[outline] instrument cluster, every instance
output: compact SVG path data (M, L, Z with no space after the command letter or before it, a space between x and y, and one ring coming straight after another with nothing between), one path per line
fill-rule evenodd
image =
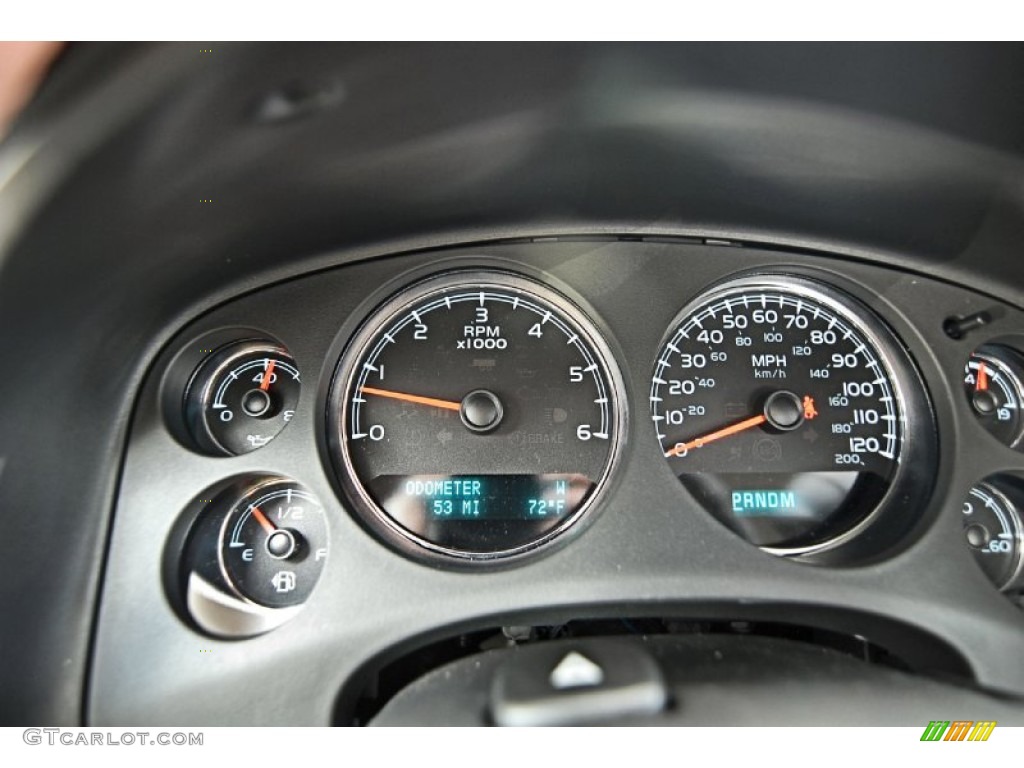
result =
M963 397L945 403L950 370L920 367L929 351L897 305L823 261L760 254L760 263L705 263L688 279L686 245L664 246L678 263L628 262L628 253L609 263L619 291L594 276L574 281L566 260L532 244L516 250L389 260L337 268L338 279L354 287L348 300L333 302L329 285L314 275L230 304L182 331L155 372L162 430L192 464L176 485L191 489L186 503L159 511L170 519L160 556L164 591L179 620L202 634L224 638L252 637L279 627L296 616L331 572L331 559L345 559L356 530L383 569L394 557L466 577L533 567L571 546L587 548L585 532L603 516L629 514L637 526L658 527L666 517L706 518L719 533L781 560L840 571L897 557L935 524L943 432L940 423L950 407L979 428L963 440L999 457L990 473L973 479L963 494L961 544L996 588L1013 595L1022 589L1022 519L1024 357L1008 323L987 339L991 316L967 320L931 307L951 344L964 330L979 341L963 362ZM661 504L657 512L632 507L629 475L641 460Z

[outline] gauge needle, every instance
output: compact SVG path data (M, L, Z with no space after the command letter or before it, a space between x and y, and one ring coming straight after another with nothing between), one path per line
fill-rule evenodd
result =
M251 509L253 517L255 517L257 521L267 534L273 534L277 529L259 508L254 505Z
M360 392L367 394L388 398L450 410L459 411L461 407L460 402L449 401L369 387L360 387Z
M982 361L979 365L976 387L976 391L986 391L988 388L988 376L985 364Z
M268 366L267 366L261 383L259 389L265 391L270 387L271 379L276 362L275 360L270 360Z
M695 438L685 443L679 444L665 453L666 458L674 457L687 452L693 448L701 447L713 441L730 436L765 423L767 419L764 413L715 431L700 437Z

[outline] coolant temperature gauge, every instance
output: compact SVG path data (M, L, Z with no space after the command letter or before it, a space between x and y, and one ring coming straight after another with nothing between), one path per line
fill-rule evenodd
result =
M995 586L1004 590L1014 588L1020 578L1022 565L1022 533L1021 522L1015 503L1006 495L988 482L978 484L971 489L963 506L963 527L966 544L971 549L976 561Z
M295 362L284 347L270 341L251 340L237 342L218 349L203 361L193 374L186 391L184 403L185 419L193 439L206 452L223 455L240 455L260 448L275 438L291 419L297 406L300 393L300 375Z
M965 366L964 379L965 393L973 413L982 426L992 435L1009 447L1020 448L1024 432L1024 422L1021 415L1023 362L1017 353L1006 347L994 345L986 345L973 352Z

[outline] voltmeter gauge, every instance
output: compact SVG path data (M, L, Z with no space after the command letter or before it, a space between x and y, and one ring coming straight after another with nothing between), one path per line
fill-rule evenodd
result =
M1020 580L1022 565L1022 528L1020 516L1015 503L1003 492L990 483L980 483L970 490L963 506L963 527L966 544L971 550L976 561L991 581L1000 589L1010 589Z
M324 511L317 499L300 485L282 476L244 477L218 493L205 505L191 533L185 556L189 612L198 625L213 634L229 636L255 634L276 625L288 617L308 599L320 576L328 554L328 534Z
M1021 414L1021 406L1023 397L1024 361L1019 354L1007 347L996 345L984 345L971 354L964 371L964 383L965 393L973 414L982 426L999 441L1012 448L1021 448L1024 435L1024 419Z
M233 343L216 350L203 361L193 374L186 390L184 401L185 420L195 443L206 452L223 455L240 455L260 448L275 438L291 419L297 406L301 387L300 374L295 362L284 347L273 342L261 340L248 340Z

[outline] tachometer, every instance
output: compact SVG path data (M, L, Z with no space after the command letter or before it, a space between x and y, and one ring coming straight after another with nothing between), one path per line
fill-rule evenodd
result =
M359 330L339 365L330 399L328 429L332 458L342 485L366 522L403 551L420 556L438 556L474 562L521 554L548 542L574 524L598 496L616 456L623 418L618 376L603 340L579 307L547 287L526 278L495 271L449 273L414 286L385 304Z
M930 429L920 388L903 385L914 373L899 357L891 334L865 308L839 292L814 281L789 275L738 279L717 288L684 309L671 328L659 352L650 390L651 412L664 455L683 484L720 520L755 544L787 554L807 553L836 545L871 516L896 483L907 447L911 418L924 434Z

